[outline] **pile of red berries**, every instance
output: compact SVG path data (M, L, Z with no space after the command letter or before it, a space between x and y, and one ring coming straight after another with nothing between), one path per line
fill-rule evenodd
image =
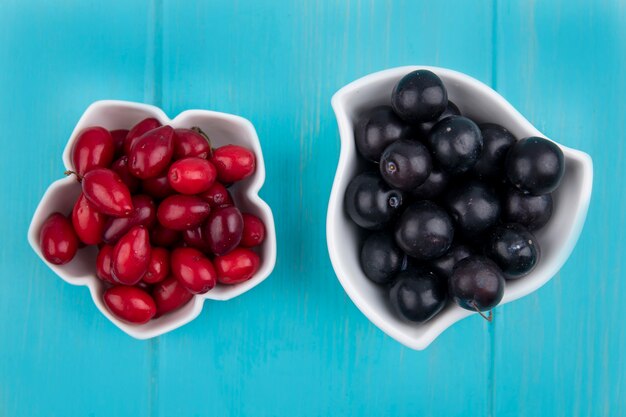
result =
M73 170L66 173L75 175L83 190L69 216L54 212L45 222L40 233L40 246L46 261L59 265L70 262L83 245L98 245L99 249L95 267L96 275L107 284L102 298L106 306L117 317L128 322L140 324L182 307L196 294L203 294L220 284L229 285L247 281L258 271L260 256L252 249L262 243L265 237L265 225L256 215L241 212L235 205L227 187L254 174L256 161L253 151L240 146L228 145L212 149L209 138L198 128L175 129L151 117L138 122L131 130L109 130L96 126L87 128L80 132L71 152Z

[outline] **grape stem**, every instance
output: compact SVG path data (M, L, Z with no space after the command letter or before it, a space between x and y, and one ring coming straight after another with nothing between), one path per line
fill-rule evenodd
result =
M76 172L72 170L66 170L64 173L66 176L75 175L79 183L82 182L82 176L81 176Z
M489 311L489 315L487 316L481 311L477 308L476 304L472 301L470 304L475 310L478 314L479 314L487 321L491 323L493 321L493 317L492 310Z

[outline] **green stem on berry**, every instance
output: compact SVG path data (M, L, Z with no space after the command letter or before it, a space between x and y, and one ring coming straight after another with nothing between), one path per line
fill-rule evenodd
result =
M493 321L493 317L492 310L489 311L489 315L487 316L481 311L479 310L474 302L471 302L470 304L476 311L477 312L487 321L491 323Z
M82 182L82 176L80 175L76 172L72 170L66 170L64 173L64 175L68 176L73 175L75 175L79 183Z

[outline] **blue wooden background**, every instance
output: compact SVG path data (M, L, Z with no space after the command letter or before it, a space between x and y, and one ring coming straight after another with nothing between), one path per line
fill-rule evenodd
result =
M461 415L626 416L626 275L622 259L626 253L626 200L624 158L626 91L626 6L622 0L486 1L343 0L103 1L0 1L0 204L0 416L138 416ZM474 316L450 328L423 353L404 348L373 326L351 303L333 274L325 244L326 207L339 149L338 134L329 99L339 87L369 72L406 64L439 65L463 71L493 86L546 134L566 145L588 151L595 163L595 188L587 224L570 260L554 280L530 297L497 309L494 325ZM279 245L277 267L268 281L232 302L208 302L201 316L185 327L152 341L136 341L119 331L94 308L86 290L63 283L38 260L26 243L27 226L37 203L48 184L62 175L61 151L76 121L91 101L112 98L154 103L172 115L191 107L238 113L254 122L263 145L268 175L262 195L274 209Z

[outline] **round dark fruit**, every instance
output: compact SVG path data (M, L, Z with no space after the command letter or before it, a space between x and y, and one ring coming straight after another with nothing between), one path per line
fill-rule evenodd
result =
M449 182L449 175L445 172L435 165L434 164L428 178L420 185L411 190L411 194L415 197L421 199L433 199L443 193Z
M458 262L449 281L449 294L457 304L463 308L474 311L486 311L491 309L497 305L501 300L503 296L505 284L504 276L502 272L495 262L483 256L471 256Z
M395 236L396 242L401 249L410 256L418 259L425 260L436 258L442 255L450 248L454 235L454 230L452 222L449 215L439 206L429 201L421 201L412 204L406 208L396 224L395 231Z
M444 198L445 204L448 210L455 222L459 231L466 237L474 237L478 236L496 224L500 215L500 203L497 195L488 185L476 180L471 180L455 186L448 191Z
M511 223L518 223L526 227L530 230L537 230L544 226L549 220L552 214L553 206L552 194L546 194L534 196L515 189L509 189L503 200L503 206L502 208L504 220Z
M434 158L441 168L447 172L454 175L463 173L469 171L480 158L483 146L483 140L480 130L476 124L468 118L461 116L451 116L442 120L435 125L428 136L427 141Z
M448 117L453 116L458 116L462 114L458 108L452 101L448 100L448 104L446 108L442 114L436 119L432 121L427 122L418 124L414 128L421 137L427 137L431 130L434 125L438 122Z
M473 253L466 245L460 244L451 247L444 255L429 262L430 267L438 276L447 280L451 277L455 266L460 261L472 255Z
M431 121L436 119L445 111L448 101L447 92L441 79L431 71L422 69L414 71L404 76L396 85L391 95L392 106L397 115L402 119L410 123L416 124Z
M405 255L397 245L392 235L385 232L378 232L369 236L365 241L361 249L360 258L361 266L366 276L372 281L378 284L384 284L389 283L402 268L405 261Z
M485 255L497 263L502 270L507 279L517 279L529 273L536 265L540 257L540 249L537 241L533 234L523 226L518 224L508 224L494 228L490 234L485 247Z
M432 169L431 157L429 152L426 147L417 141L409 140L400 140L393 143L386 148L382 154L379 166L382 178L392 187L405 191L411 190L420 185L428 178Z
M473 171L479 178L488 179L495 179L504 177L504 166L507 153L516 141L515 137L505 128L497 124L491 123L486 123L479 126L483 139L483 149L480 157L474 166Z
M555 190L558 186L563 176L565 164L563 152L557 145L546 139L538 137L528 137L517 142L509 151L506 160L506 171L509 181L518 188L534 195L546 194Z
M346 190L345 197L346 210L351 219L358 225L363 228L373 230L379 230L394 217L402 205L403 197L400 191L392 189L374 172L366 172L358 175L352 179Z
M355 143L360 154L366 159L376 162L380 161L380 157L386 147L398 140L408 138L410 134L410 126L400 119L389 106L380 106L373 109L359 119L356 125L355 132Z
M421 270L409 270L401 272L392 286L389 291L389 296L390 302L393 308L399 316L406 320L414 322L423 323L429 320L442 310L445 305L447 297L445 285L435 274L422 268Z

